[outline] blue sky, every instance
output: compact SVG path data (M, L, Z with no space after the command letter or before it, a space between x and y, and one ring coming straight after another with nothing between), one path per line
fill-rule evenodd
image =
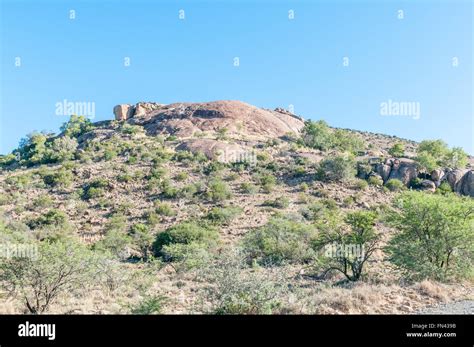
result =
M166 103L185 101L240 100L265 108L293 106L296 113L310 119L325 119L330 125L389 134L416 140L441 138L451 146L460 146L474 155L473 124L473 3L467 0L433 1L359 1L353 0L315 1L110 1L23 1L1 0L1 63L0 153L7 153L16 147L22 137L34 130L58 131L59 127L69 117L55 114L57 101L95 102L95 120L113 119L113 105L143 101ZM419 119L410 115L380 115L381 102L417 102L421 110ZM124 66L124 57L130 57L130 66ZM240 66L234 66L234 57L239 57ZM179 10L184 10L185 20L179 18ZM70 19L70 10L75 10L75 19ZM289 10L294 10L294 19L289 18ZM349 65L344 67L344 57L348 57ZM17 58L21 58L21 66L16 66Z

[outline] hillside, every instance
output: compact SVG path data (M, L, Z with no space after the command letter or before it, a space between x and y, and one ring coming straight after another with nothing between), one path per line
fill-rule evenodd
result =
M32 135L17 151L0 159L0 235L7 244L14 240L36 245L59 242L74 244L91 259L97 257L96 271L48 304L44 312L61 313L338 313L412 313L422 308L444 302L473 299L472 263L465 263L465 256L472 260L472 225L459 223L461 216L455 215L455 230L470 235L462 241L468 250L456 244L447 257L451 265L464 261L463 270L434 262L429 268L407 270L399 260L389 260L385 247L399 231L393 216L403 217L403 206L394 202L401 196L418 201L437 216L433 206L444 206L454 213L474 205L474 174L472 158L442 145L437 153L429 151L440 143L421 144L387 135L330 127L321 122L305 123L303 118L282 109L266 110L238 101L218 101L205 103L194 103L117 105L114 109L116 119L92 124L83 117L72 117L58 136ZM340 257L324 257L323 239L352 245L362 238L345 238L361 230L368 235L363 250L370 253L359 279L352 270L348 277L337 271L325 271L330 262L340 262ZM0 313L27 312L22 295L16 293L0 303ZM47 263L41 270L52 271ZM469 221L472 211L463 216ZM11 293L5 285L3 294Z

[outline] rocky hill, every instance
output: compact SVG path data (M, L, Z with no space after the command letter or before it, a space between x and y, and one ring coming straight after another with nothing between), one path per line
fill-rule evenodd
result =
M45 312L62 313L357 313L410 313L438 303L472 298L472 278L435 276L438 270L422 266L430 274L417 277L394 260L389 260L384 248L403 228L392 223L388 217L404 210L396 201L400 196L430 209L454 204L442 213L434 213L428 224L465 228L467 224L454 222L462 219L447 214L466 210L462 217L468 223L474 190L472 158L466 163L443 147L446 159L429 157L429 151L420 152L418 143L392 136L330 127L321 122L305 123L303 118L282 109L266 110L238 101L163 104L141 102L134 105L119 105L114 108L115 120L91 123L82 117L72 117L57 136L35 134L11 155L0 157L0 237L5 241L25 239L41 248L75 241L94 262L94 272L48 305ZM353 232L366 227L370 242L377 242L360 278L353 273L347 278L340 272L323 271L329 259L322 260L322 237L334 237L331 231ZM0 313L26 312L24 297L16 295L0 304ZM55 265L77 253L63 253L61 249L54 249ZM454 264L465 251L458 249L449 261ZM40 271L55 271L45 258ZM446 167L445 163L454 163L460 168ZM0 283L8 280L0 271ZM7 285L0 294L8 295ZM437 167L428 171L428 164ZM13 262L12 267L24 266Z

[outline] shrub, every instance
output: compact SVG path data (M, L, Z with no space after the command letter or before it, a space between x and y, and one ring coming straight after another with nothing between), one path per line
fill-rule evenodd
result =
M312 240L315 236L315 229L305 224L282 218L273 218L265 225L250 232L244 237L243 244L244 250L250 259L254 259L265 265L278 265L285 262L296 263L303 263L313 259L314 253L310 245Z
M176 211L174 210L170 204L158 201L155 201L154 206L155 204L155 210L157 214L164 216L172 216L176 215Z
M318 168L317 177L320 179L327 181L346 181L354 177L356 172L355 169L355 163L354 159L350 156L334 156L322 160L319 164Z
M213 223L219 225L227 224L240 214L243 212L242 208L238 207L214 207L208 214L205 218L209 220Z
M183 243L174 243L163 246L161 253L163 261L173 262L175 270L187 270L201 267L211 260L211 255L209 245L196 241L185 244Z
M276 183L276 178L272 174L266 173L264 173L257 176L257 180L261 187L264 193L270 193L273 189Z
M269 206L275 208L284 209L289 207L290 202L288 198L284 196L280 196L282 197L279 197L274 200L268 200L264 201L263 205L265 206Z
M252 195L258 192L258 187L251 183L245 182L240 185L240 190L245 194L250 194Z
M320 120L315 122L311 121L306 121L304 127L301 132L302 134L299 142L304 145L308 147L317 149L321 150L325 150L330 149L333 145L333 139L330 128L324 120Z
M161 190L161 194L162 194L164 198L173 199L177 197L179 192L179 189L173 186L170 181L169 179L166 179L162 181L160 185Z
M80 115L71 115L70 120L62 125L60 129L63 134L68 137L76 138L89 131L93 129L94 127L88 118L84 116Z
M7 167L17 162L17 156L13 153L11 153L7 155L0 155L0 167Z
M175 180L179 181L183 181L187 179L188 177L188 176L187 172L182 172L178 173L175 177Z
M192 152L182 150L184 151L177 151L174 155L173 160L180 162L187 163L194 161L195 157L195 156Z
M394 201L396 209L388 216L388 223L398 230L396 235L390 240L386 250L392 262L403 271L410 278L417 279L430 278L438 280L447 280L453 278L473 277L474 241L473 225L474 221L474 202L469 198L463 198L453 195L428 195L421 192L407 192Z
M357 180L354 185L356 189L361 190L366 190L368 186L368 182L364 180Z
M64 226L68 224L68 218L66 214L60 210L56 209L50 209L47 213L29 221L27 224L32 229L42 228L48 226L55 226L60 227Z
M66 188L70 186L72 184L73 180L73 175L71 171L64 169L60 169L54 172L48 172L44 174L43 179L44 183L52 187L61 187Z
M20 174L13 176L8 177L5 181L5 183L14 187L18 189L22 189L26 188L30 186L32 182L32 178L31 174L27 173L25 174Z
M367 181L369 185L378 186L383 186L383 181L381 177L377 176L373 175L375 176L370 176Z
M418 177L416 177L412 179L409 184L409 187L414 189L418 189L422 187L422 179Z
M331 149L336 149L343 152L358 153L356 152L364 148L364 143L362 139L358 134L342 129L331 130L325 121L320 120L315 122L311 121L306 121L302 131L302 135L298 142L302 145L312 148L324 151Z
M22 165L31 166L43 163L47 161L47 142L49 138L49 134L39 133L35 133L28 134L26 138L21 140L20 145L17 152L19 156L21 166Z
M201 187L199 182L191 184L185 186L179 190L177 195L179 198L192 199L196 194L202 190L202 187Z
M373 169L372 165L367 162L358 162L357 165L357 175L358 177L363 179L367 179L373 171Z
M131 314L142 315L161 314L163 309L163 304L167 301L166 297L159 295L154 295L150 296L146 296L139 302L135 305L130 307Z
M116 229L109 229L104 238L94 244L94 249L103 251L107 251L119 259L122 260L128 259L130 257L132 246L132 238L123 231Z
M48 148L45 160L42 162L54 163L58 162L62 162L74 159L76 151L78 144L76 139L65 136L59 137L52 141Z
M124 134L131 135L135 135L144 132L143 127L136 125L132 125L128 123L123 123L120 129L120 131Z
M206 193L207 199L212 200L210 201L216 202L223 201L231 198L232 196L230 189L227 184L219 179L213 179L209 184Z
M404 147L403 143L395 143L389 150L388 152L391 156L396 157L402 157L406 154L404 152L405 150L405 145Z
M117 152L113 150L108 149L104 151L104 159L105 161L109 161L117 157L118 153Z
M201 293L203 301L211 303L210 311L214 314L266 314L279 313L282 305L280 297L286 294L288 286L282 278L273 278L263 272L255 271L251 272L246 269L246 265L245 256L237 251L227 251L217 258L210 266L206 267L201 271L200 275L212 284Z
M48 195L44 194L39 196L35 199L33 201L33 207L41 209L41 208L45 208L50 207L53 205L53 201L51 197Z
M333 144L333 148L337 149L342 152L349 152L355 154L359 151L363 150L365 146L364 147L364 142L360 136L356 133L341 129L336 129L333 133L332 137L334 138L332 140Z
M135 245L137 246L143 260L146 261L148 260L152 246L154 238L149 229L147 225L140 223L131 226L131 236L133 240Z
M394 179L390 179L385 183L385 187L387 187L390 191L394 192L398 192L406 189L405 185L400 180Z
M158 234L154 243L153 246L155 253L159 256L165 256L165 260L171 261L174 259L167 258L163 251L165 246L176 244L181 244L188 245L192 243L202 244L204 248L210 248L216 244L220 234L213 228L206 226L201 226L192 222L182 222Z
M430 172L435 169L442 167L459 168L464 168L467 164L468 155L459 147L455 147L450 150L445 142L441 140L424 140L419 145L417 149L417 156L415 159L418 163L420 167Z
M323 270L323 276L331 271L337 271L341 273L350 281L358 281L362 275L365 263L371 258L373 254L378 248L380 237L375 231L373 227L377 218L376 213L369 211L358 211L347 214L345 219L346 225L350 226L349 231L346 226L339 223L337 219L333 220L333 224L320 224L320 233L317 240L314 243L315 248L323 252L318 259L318 264Z
M58 242L41 242L37 243L39 258L23 257L4 258L0 264L0 282L3 287L10 295L20 297L30 313L35 314L45 313L61 294L76 292L83 290L94 282L94 277L96 258L84 246L70 242Z
M83 188L82 194L82 198L85 200L93 199L104 196L105 191L104 189L109 187L109 185L108 181L104 178L98 178L85 185Z
M310 204L312 205L307 206L301 210L301 213L304 218L310 221L317 221L321 219L324 219L329 210L326 204L322 203L324 202L317 202Z
M436 191L436 193L445 195L448 194L452 193L453 190L452 189L449 183L445 181L443 181L439 186Z

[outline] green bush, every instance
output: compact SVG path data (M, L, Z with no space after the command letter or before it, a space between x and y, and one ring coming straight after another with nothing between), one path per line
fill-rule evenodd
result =
M49 138L49 135L42 133L38 133L34 132L34 133L27 135L27 137L21 140L20 145L17 152L19 156L21 166L22 165L31 166L47 162L47 142Z
M177 197L179 193L179 189L173 186L169 179L164 179L161 183L160 185L162 197L169 199L173 199Z
M111 229L106 232L105 237L93 245L95 250L107 251L114 256L121 260L129 259L133 245L133 239L125 232L121 230L115 229Z
M331 130L325 121L320 120L315 122L311 121L306 121L301 133L300 144L304 145L308 147L317 149L322 150L327 150L333 147L333 138Z
M274 200L268 200L264 201L263 205L275 208L284 209L289 207L290 202L288 198L284 196L280 196L282 197L279 197Z
M167 262L173 262L175 270L188 270L201 267L211 260L211 256L210 249L208 244L195 241L188 243L174 243L163 246L161 253L162 259Z
M29 187L32 183L32 177L30 173L25 173L27 174L20 174L13 176L8 177L5 181L5 183L17 189L23 189Z
M132 135L137 135L135 134L143 133L144 131L143 127L136 125L132 125L128 123L123 123L120 129L120 130L123 134Z
M400 180L394 179L390 179L385 183L385 187L387 187L390 191L394 192L398 192L406 189L405 185Z
M61 187L65 188L69 187L72 183L74 177L71 171L64 169L59 169L59 170L52 172L48 172L43 175L43 180L45 184L50 186L53 187Z
M271 192L276 184L277 180L276 179L272 174L268 173L264 173L257 175L256 180L257 178L257 181L261 187L263 192L267 194Z
M232 196L231 190L227 184L219 179L213 179L209 184L206 193L207 199L212 200L210 201L216 202L223 201L231 198Z
M419 145L417 149L417 156L415 159L421 168L430 172L435 169L442 167L459 168L465 168L468 162L468 156L461 147L456 147L449 149L446 143L441 140L424 140Z
M370 176L367 181L369 185L375 186L380 187L378 186L383 186L383 181L381 177L377 176L373 175L375 176Z
M332 136L333 148L337 149L342 152L347 152L355 154L359 151L363 150L365 146L363 141L361 137L357 134L343 129L335 129Z
M357 180L354 185L356 189L361 190L366 190L368 186L368 182L364 180Z
M37 209L52 207L53 203L53 202L52 198L48 195L44 194L39 196L35 199L33 200L33 204L32 204L34 208L39 208ZM1 202L0 204L1 206Z
M49 226L53 226L62 227L68 224L68 218L66 214L62 211L57 209L51 209L46 213L34 219L30 220L27 224L31 229L36 229L45 227Z
M199 274L211 284L206 290L201 291L201 301L211 303L210 313L223 315L224 314L244 315L245 314L271 314L280 312L282 304L282 297L287 296L288 286L283 279L272 277L265 272L255 271L247 271L245 257L237 252L227 251L217 258L211 265L206 267ZM210 310L207 306L205 310Z
M88 118L84 116L79 115L71 115L70 120L62 125L60 130L64 133L64 135L72 138L76 138L89 131L93 129L94 127Z
M403 157L405 154L405 147L403 143L395 143L389 150L388 152L391 156L401 158L399 157Z
M95 199L104 196L105 192L105 188L109 188L109 183L106 179L102 178L99 178L92 181L84 186L82 192L82 197L84 200Z
M396 209L387 218L390 225L397 229L395 236L390 240L386 250L390 260L410 278L417 279L430 278L438 280L446 280L460 278L473 278L474 238L473 226L474 222L474 201L469 198L463 198L453 195L429 195L422 192L406 192L394 201Z
M153 245L154 250L156 255L161 256L166 256L164 247L175 244L181 244L188 245L192 243L196 243L202 245L206 248L210 248L216 245L219 238L219 233L214 228L207 226L202 226L192 222L182 222L158 234ZM166 260L173 260L171 259L165 259Z
M336 129L334 130L329 127L325 121L321 120L315 122L311 121L306 121L301 133L302 133L301 137L298 141L299 144L312 148L324 151L331 149L336 149L343 152L349 152L354 154L361 150L365 147L362 139L358 134L342 129Z
M329 181L346 181L353 178L356 173L355 166L355 162L352 156L334 156L323 159L318 165L317 178L322 180Z
M449 183L445 181L443 181L439 186L436 191L436 193L445 195L448 194L452 193L453 191Z
M188 177L188 176L187 172L183 172L185 171L179 173L175 176L175 180L180 181L185 181Z
M69 241L44 242L31 243L31 247L37 247L37 257L16 257L3 259L0 263L0 283L8 294L18 297L25 304L25 308L32 314L38 314L47 312L51 305L55 303L60 295L82 292L94 283L94 275L96 271L96 263L97 259L85 246Z
M227 224L229 223L240 214L243 212L242 208L238 207L215 207L208 213L209 214L205 217L214 224L221 225Z
M321 252L317 260L317 266L323 270L323 276L329 272L333 271L337 271L341 273L350 281L358 281L362 275L365 263L372 257L373 253L377 250L380 239L379 235L375 232L374 227L377 217L376 213L369 211L359 211L348 213L345 218L345 225L339 222L336 217L331 223L319 224L320 228L320 233L317 239L314 243L314 247Z
M240 189L244 194L248 194L252 195L258 192L258 187L251 183L245 182L240 185Z
M139 302L135 305L130 307L131 313L137 315L142 315L161 314L163 310L163 306L167 299L161 295L153 295L151 296L146 296Z
M296 263L302 263L310 261L313 257L314 253L311 247L311 241L315 238L316 232L315 228L305 224L282 218L273 218L265 225L250 232L244 237L243 244L243 248L250 259L255 259L260 263L266 265L278 265L285 262Z
M137 223L131 227L131 231L130 233L134 243L138 249L140 253L141 257L144 261L147 261L151 253L154 237L151 233L147 225L141 223Z
M78 144L76 139L65 136L59 137L53 140L48 147L48 149L46 157L45 162L51 163L62 162L71 160L75 159L76 149L77 151Z
M174 210L170 204L163 202L157 201L156 200L154 204L156 213L162 216L172 216L176 215L176 211Z

